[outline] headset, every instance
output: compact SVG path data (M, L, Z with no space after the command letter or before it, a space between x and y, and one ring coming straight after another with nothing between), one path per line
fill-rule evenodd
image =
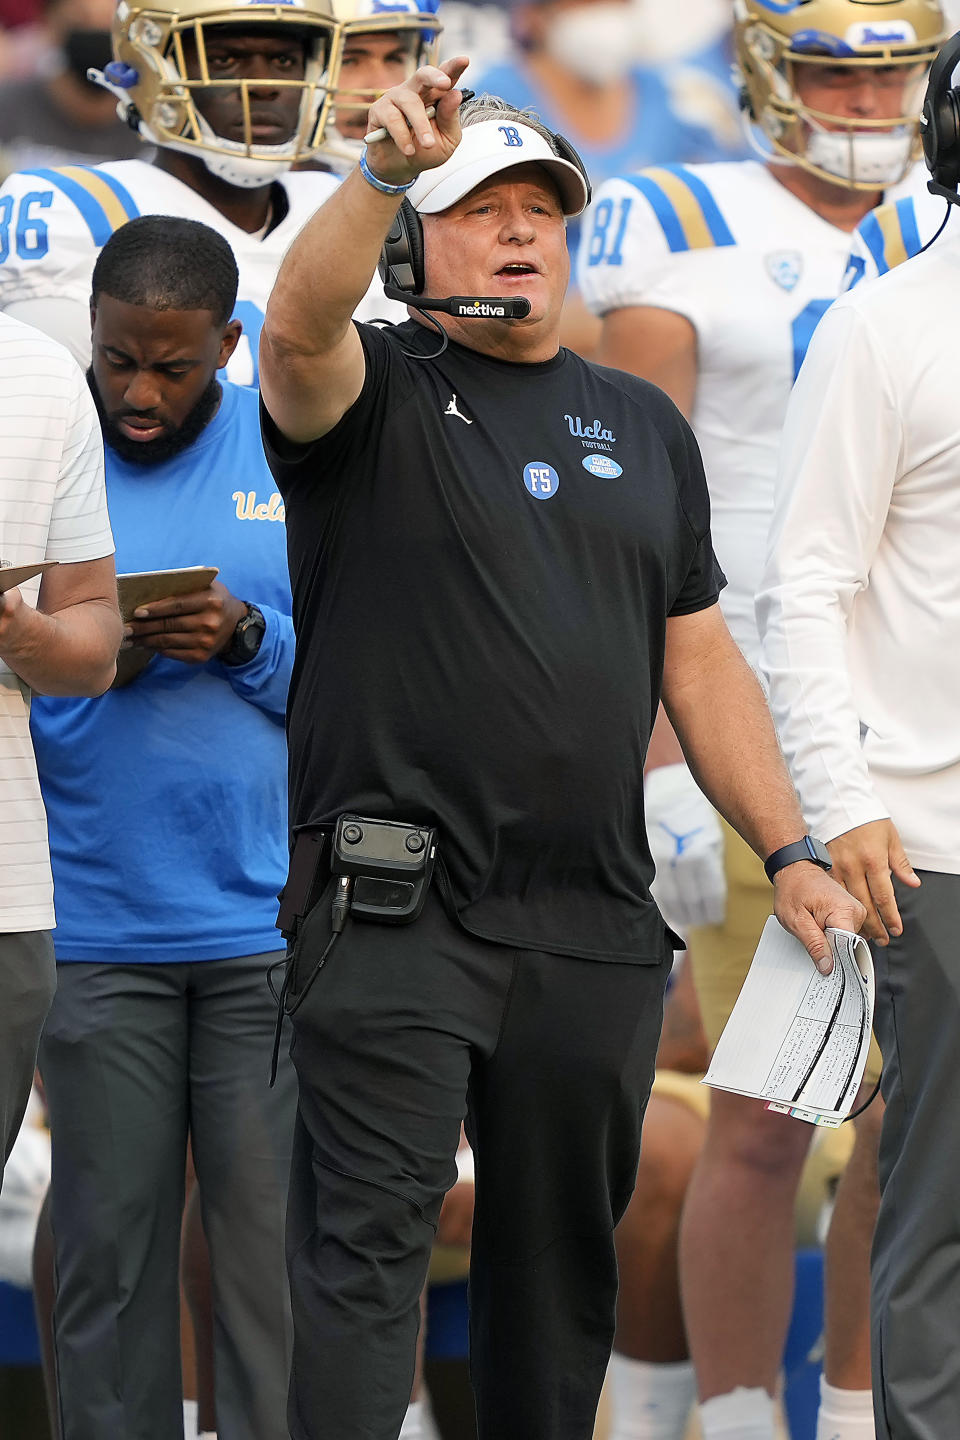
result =
M421 296L425 285L423 226L419 215L410 200L403 198L394 222L385 240L378 266L379 275L385 286L385 293L418 308L416 297ZM550 132L549 141L556 156L572 163L580 172L586 184L588 205L592 196L590 180L583 162L576 150L562 135ZM439 303L429 308L443 308ZM502 303L490 299L490 303Z
M952 78L960 62L960 32L946 43L931 68L923 109L921 135L925 160L932 177L927 187L932 194L941 196L952 205L960 205L960 89L952 86Z

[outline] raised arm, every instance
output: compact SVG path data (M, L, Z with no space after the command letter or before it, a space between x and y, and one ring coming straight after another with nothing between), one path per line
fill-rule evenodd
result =
M355 169L305 226L284 259L268 304L260 342L260 384L265 407L284 437L305 444L331 430L361 394L365 371L363 350L351 318L371 283L384 241L398 210L402 194L382 194ZM469 62L459 56L438 67L424 67L402 85L389 90L369 109L370 128L385 127L389 138L369 146L366 159L371 173L384 184L401 187L450 157L460 140L458 112L461 94L454 86ZM433 120L426 117L426 106L437 105Z

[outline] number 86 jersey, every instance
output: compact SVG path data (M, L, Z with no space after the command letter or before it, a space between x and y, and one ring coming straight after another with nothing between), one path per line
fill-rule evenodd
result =
M599 315L630 307L652 307L677 313L689 320L697 339L697 384L691 422L702 451L710 490L714 547L729 584L721 600L728 623L746 656L755 664L759 647L754 616L754 598L764 561L777 466L777 451L790 391L817 322L842 289L852 235L830 224L790 192L760 162L746 161L694 166L666 165L603 183L585 220L579 256L579 285L588 306Z

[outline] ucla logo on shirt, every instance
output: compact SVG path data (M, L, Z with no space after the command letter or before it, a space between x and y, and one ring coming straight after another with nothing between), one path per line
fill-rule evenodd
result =
M584 457L581 462L583 468L593 475L599 478L617 478L622 475L623 471L622 467L608 455L600 453L591 453Z
M793 291L802 276L803 268L803 256L798 250L772 252L765 257L766 267L769 275L779 287L788 293Z
M559 486L559 477L555 469L544 461L531 461L525 465L523 473L524 484L529 493L537 500L547 500L553 498Z
M515 126L503 125L498 127L499 131L504 134L505 138L504 144L508 147L519 147L523 145L523 140L518 130Z
M236 519L241 520L262 520L280 522L285 521L285 509L281 495L275 491L266 502L258 502L256 491L233 491L232 498L236 505Z
M616 441L616 436L604 426L599 418L584 422L581 417L565 414L564 418L567 424L571 435L580 439L583 447L593 450L611 450Z

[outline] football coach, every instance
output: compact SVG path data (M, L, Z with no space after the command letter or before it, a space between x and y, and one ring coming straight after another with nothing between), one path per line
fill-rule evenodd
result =
M294 914L286 993L300 1093L287 1240L296 1336L288 1422L295 1440L396 1440L411 1389L419 1300L441 1200L457 1175L454 1159L463 1114L477 1158L471 1292L472 1361L481 1440L589 1440L614 1328L616 1277L613 1231L632 1189L674 941L650 897L653 868L644 831L642 767L660 694L694 773L710 799L775 872L776 915L827 969L826 924L858 930L865 910L808 857L813 853L761 691L721 619L705 482L693 434L664 394L636 377L586 363L558 343L569 266L564 223L587 205L588 182L571 147L524 114L488 97L460 106L463 57L419 71L370 107L371 137L360 165L309 222L286 254L260 340L264 444L285 505L298 646L288 711L294 853L286 905ZM409 291L412 319L388 330L351 322L389 236L394 278ZM423 297L473 296L477 313L424 323ZM435 842L436 864L423 908L413 923L388 925L421 890Z

